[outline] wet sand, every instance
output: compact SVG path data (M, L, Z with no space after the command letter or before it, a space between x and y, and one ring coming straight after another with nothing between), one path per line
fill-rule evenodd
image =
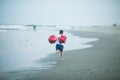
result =
M49 56L50 58L50 60L57 60L57 64L55 64L55 66L49 69L37 70L30 70L20 71L5 73L0 74L0 80L120 80L120 41L120 28L116 27L112 27L94 27L93 29L89 29L73 30L69 32L71 32L78 36L83 37L98 38L99 40L95 42L93 42L87 43L95 46L91 48L82 49L67 51L64 52L64 61L60 61L58 56L54 54ZM49 60L48 58L46 61ZM21 71L22 73L22 74L20 73Z

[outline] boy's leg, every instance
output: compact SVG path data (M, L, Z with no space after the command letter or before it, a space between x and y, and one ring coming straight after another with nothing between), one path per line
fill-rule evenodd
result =
M60 52L60 56L61 60L64 60L63 53L64 52Z
M60 50L56 50L56 54L60 54Z
M60 52L60 56L61 60L64 60L63 54L63 50L64 46L62 44Z

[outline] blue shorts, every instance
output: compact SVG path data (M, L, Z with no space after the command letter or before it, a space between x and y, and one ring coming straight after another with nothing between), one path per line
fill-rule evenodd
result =
M56 50L61 50L59 51L63 52L64 46L59 44L56 44Z

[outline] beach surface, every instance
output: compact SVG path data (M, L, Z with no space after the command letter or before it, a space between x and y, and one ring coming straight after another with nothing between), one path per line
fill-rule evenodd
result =
M0 73L0 80L120 80L120 41L120 26L114 27L110 26L106 27L107 26L101 27L97 26L90 29L89 29L69 30L69 32L74 33L74 35L87 38L96 38L100 39L98 41L87 43L93 45L93 47L82 49L73 50L65 51L64 54L64 59L62 62L59 58L59 56L54 53L49 55L44 61L46 61L50 64L53 64L48 62L51 60L56 60L57 63L52 67L49 69L45 69L39 70L37 69L16 71L3 73ZM41 62L41 60L37 62Z

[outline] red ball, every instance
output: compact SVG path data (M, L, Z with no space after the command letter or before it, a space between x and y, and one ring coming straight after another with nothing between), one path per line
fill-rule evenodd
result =
M54 35L51 35L48 39L49 42L51 43L55 43L57 39L58 38Z
M58 39L60 43L65 43L67 38L65 35L61 35Z

